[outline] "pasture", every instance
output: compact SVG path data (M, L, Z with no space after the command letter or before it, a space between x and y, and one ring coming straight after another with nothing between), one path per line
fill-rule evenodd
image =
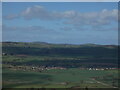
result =
M86 88L84 87L93 88L101 88L99 87L108 88L117 87L118 85L117 81L113 87L113 85L112 80L118 78L118 71L116 70L106 70L102 71L90 70L82 70L75 68L71 68L69 69L61 70L55 69L49 70L45 70L42 72L24 71L20 70L16 70L4 69L3 72L3 88L68 88L75 87ZM105 80L107 79L108 76L109 78L109 80ZM93 79L96 77L98 79ZM110 76L111 74L111 78ZM104 80L103 78L104 76Z

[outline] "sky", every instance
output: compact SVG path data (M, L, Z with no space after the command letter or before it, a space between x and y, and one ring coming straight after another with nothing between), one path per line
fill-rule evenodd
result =
M24 42L46 42L51 43L70 44L85 44L89 43L98 44L118 44L118 16L118 3L116 2L3 2L2 5L2 25L3 23L2 30L2 39L3 41Z

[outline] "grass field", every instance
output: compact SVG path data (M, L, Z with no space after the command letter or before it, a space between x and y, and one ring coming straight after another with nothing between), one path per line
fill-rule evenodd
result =
M113 86L111 81L112 81L110 77L110 81L99 80L94 80L93 77L98 77L100 78L104 76L105 77L107 77L109 75L114 75L112 76L117 77L118 73L117 70L98 71L92 70L84 70L76 69L70 68L72 69L60 70L46 70L42 72L33 72L17 70L4 69L3 72L3 88L63 88L78 87L85 88L87 86L88 88L92 88L92 87L96 88L100 88L101 87L106 88L108 87L111 88L116 86ZM117 85L119 83L115 83L117 87Z
M118 51L118 47L114 45L88 45L64 45L58 44L38 43L26 43L18 42L20 43L14 42L4 42L2 48L3 50L2 55L2 68L3 74L2 72L3 78L3 88L87 88L85 87L92 88L114 88L118 87L118 82L119 78L118 75L118 71L117 69L113 70L112 69L102 70L88 70L88 68L117 68L118 62L118 57L117 59ZM49 70L45 69L47 68L51 68ZM54 68L57 67L57 69L51 69ZM59 69L62 68L64 69Z

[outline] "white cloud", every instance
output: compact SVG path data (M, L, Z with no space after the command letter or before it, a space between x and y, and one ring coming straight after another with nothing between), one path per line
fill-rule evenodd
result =
M36 5L32 7L29 7L25 10L22 12L21 11L21 15L19 16L24 17L24 19L45 19L45 20L50 18L50 15L47 10L46 10L41 6Z
M43 6L34 5L36 6L25 8L27 9L22 12L19 13L21 14L11 15L5 16L6 19L14 19L19 17L23 18L27 20L35 19L46 20L63 20L61 19L65 20L65 23L73 25L90 25L94 26L99 25L97 26L102 25L108 25L113 22L117 22L118 16L118 10L116 9L111 10L103 9L102 11L96 12L87 12L85 13L72 10L68 11L61 12L55 11L50 11L46 10Z

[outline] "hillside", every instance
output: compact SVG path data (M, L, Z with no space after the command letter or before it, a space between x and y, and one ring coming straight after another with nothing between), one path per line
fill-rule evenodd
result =
M2 47L3 51L3 63L6 64L24 65L29 65L46 66L54 66L71 67L117 67L118 61L117 62L118 52L118 46L112 45L102 45L90 44L78 45L62 44L58 44L40 43L32 43L14 42L4 42Z

